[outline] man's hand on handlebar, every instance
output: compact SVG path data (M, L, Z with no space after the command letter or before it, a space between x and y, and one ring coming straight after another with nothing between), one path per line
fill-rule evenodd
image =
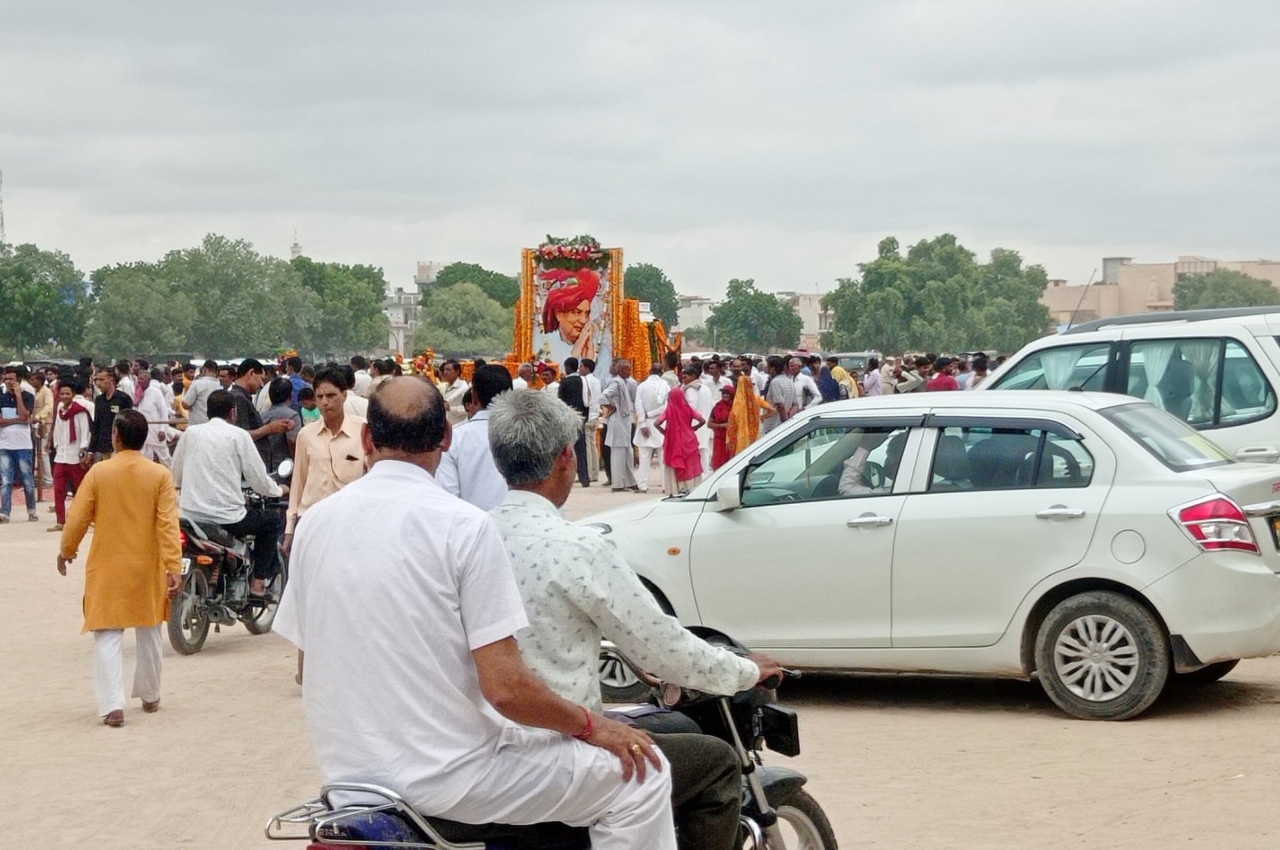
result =
M773 680L769 685L775 687L781 680L785 672L783 667L774 659L762 653L752 653L747 657L759 667L760 674L757 684L764 683L768 680Z
M630 780L634 772L639 783L644 781L648 767L646 761L650 762L656 770L662 771L660 759L656 752L652 738L643 730L594 714L592 718L594 726L591 735L582 739L587 743L607 750L615 754L621 761L624 781Z

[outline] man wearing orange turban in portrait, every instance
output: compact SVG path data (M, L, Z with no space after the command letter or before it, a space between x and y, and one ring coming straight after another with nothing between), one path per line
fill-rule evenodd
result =
M542 328L544 333L559 332L560 339L571 346L571 355L580 359L584 357L593 359L597 356L591 320L591 306L599 290L601 279L599 274L587 268L575 270L551 269L539 272L538 277L542 280L552 282L552 287L547 294L542 313Z

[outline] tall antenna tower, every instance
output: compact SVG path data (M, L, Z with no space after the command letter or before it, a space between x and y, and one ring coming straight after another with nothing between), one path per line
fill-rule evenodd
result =
M3 205L3 173L0 169L0 243L6 243L6 238Z

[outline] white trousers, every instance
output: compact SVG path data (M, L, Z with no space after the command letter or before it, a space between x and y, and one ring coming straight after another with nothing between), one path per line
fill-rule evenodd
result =
M638 449L639 463L636 473L638 484L642 492L648 492L651 478L652 466L655 454L661 457L661 447L640 446Z
M611 485L613 489L628 489L637 485L634 469L632 465L632 445L612 446L610 455Z
M95 639L95 692L100 717L126 707L123 686L123 630L97 630L93 632ZM162 634L164 626L135 628L136 652L135 674L131 696L150 703L159 699L161 680Z
M563 736L523 727L509 727L485 773L473 784L465 799L450 810L433 814L449 819L470 823L502 823L519 825L551 821L589 827L592 850L673 850L677 848L671 804L671 768L663 755L661 773L649 765L644 782L623 781L619 759L608 751Z
M143 456L150 460L157 462L167 467L171 467L171 458L169 448L167 444L156 444L148 443L144 445L142 452Z
M598 482L601 464L601 457L597 437L599 430L599 420L591 420L584 424L587 453L589 480L594 483Z

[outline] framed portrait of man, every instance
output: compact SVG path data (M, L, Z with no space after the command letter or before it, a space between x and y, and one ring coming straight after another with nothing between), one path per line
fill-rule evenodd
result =
M525 249L522 278L522 294L519 307L523 314L517 324L528 340L516 340L520 360L542 360L562 364L567 357L594 359L598 369L606 372L616 346L615 331L622 300L622 252L620 248L603 249L593 242L550 241L537 249Z

